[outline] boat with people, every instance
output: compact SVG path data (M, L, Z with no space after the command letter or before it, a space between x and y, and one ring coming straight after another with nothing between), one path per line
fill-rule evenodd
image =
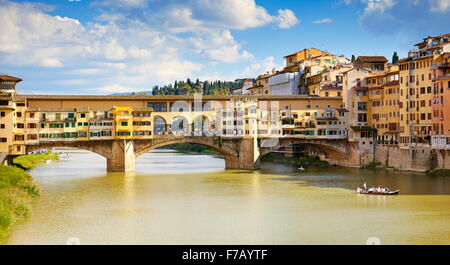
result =
M398 195L399 193L399 189L395 190L391 190L388 188L376 187L372 187L368 189L367 188L366 183L364 183L364 189L362 189L358 187L357 189L357 193L361 194L376 195Z

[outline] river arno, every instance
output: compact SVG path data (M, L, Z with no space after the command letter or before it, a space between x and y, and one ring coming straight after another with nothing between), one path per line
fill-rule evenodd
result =
M105 160L99 156L88 152L75 151L70 158L39 167L31 172L43 189L42 195L35 204L32 215L26 223L16 226L7 244L65 244L69 238L78 238L82 244L365 244L369 237L378 237L382 244L450 244L450 178L431 178L421 174L398 172L373 171L339 168L309 168L307 172L300 172L289 166L270 164L264 164L261 170L250 172L224 171L224 160L205 155L189 155L166 152L146 154L137 160L136 172L131 174L105 173ZM367 196L355 194L354 189L364 183L401 188L401 196Z

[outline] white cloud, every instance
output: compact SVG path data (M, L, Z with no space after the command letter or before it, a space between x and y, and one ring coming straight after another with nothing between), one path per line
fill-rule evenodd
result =
M245 50L241 51L241 45L238 43L236 41L229 30L218 31L220 32L213 31L205 32L200 36L191 37L190 41L196 49L196 52L206 59L213 60L213 62L234 63L247 60L253 59L253 55L249 52Z
M103 0L99 1L93 2L93 5L96 6L112 7L127 8L142 8L147 6L148 0Z
M367 30L373 33L390 35L395 34L406 34L415 39L423 37L426 35L440 34L444 32L448 32L448 28L450 12L450 0L345 0L340 3L346 4L361 3L365 6L359 17L360 24Z
M262 60L262 61L252 64L246 68L245 69L242 73L242 77L255 77L259 75L264 74L267 72L270 72L275 69L275 70L279 68L280 67L279 65L275 63L275 59L273 56L269 56Z
M116 83L113 84L101 87L99 87L94 90L99 91L106 93L122 93L137 92L142 91L142 90L130 87L120 85Z
M450 0L430 0L430 6L431 4L430 11L433 12L437 12L441 13L442 12L446 12L450 10Z
M281 10L278 10L278 17L276 17L276 24L277 22L279 28L283 29L287 29L292 27L298 23L300 22L292 11L288 9L283 10L279 9Z
M329 18L325 18L323 19L317 20L312 23L314 24L319 24L332 23L333 21Z
M47 67L62 67L63 65L60 59L54 58L43 58L41 64L42 66Z
M21 69L30 75L44 68L53 81L67 86L84 88L83 82L75 81L85 78L98 87L85 88L90 93L111 91L115 92L128 89L149 90L152 86L196 76L217 76L215 68L220 68L221 64L247 62L259 65L253 69L255 74L263 73L269 61L255 61L254 55L232 36L231 29L240 30L272 24L284 29L292 27L299 22L292 10L279 10L277 15L271 15L264 7L257 5L254 0L170 0L160 1L138 0L98 1L92 4L92 8L99 7L100 13L93 21L82 23L74 18L49 14L51 7L40 4L12 2L8 0L0 0L0 58L1 62L0 71L9 72L11 68ZM28 90L41 91L36 82L31 83L35 86Z

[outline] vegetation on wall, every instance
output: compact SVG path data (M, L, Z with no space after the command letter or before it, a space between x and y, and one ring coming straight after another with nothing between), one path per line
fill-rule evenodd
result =
M437 170L428 171L427 174L428 175L434 177L450 177L450 169L435 169Z
M378 161L373 161L371 162L364 167L368 169L374 170L383 165L382 164L382 163Z

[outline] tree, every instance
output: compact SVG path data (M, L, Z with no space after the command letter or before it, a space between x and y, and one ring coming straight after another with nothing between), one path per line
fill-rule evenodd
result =
M355 55L352 55L351 60L351 61L353 64L356 60Z
M399 58L397 52L395 51L392 57L392 64L397 64L399 60Z

